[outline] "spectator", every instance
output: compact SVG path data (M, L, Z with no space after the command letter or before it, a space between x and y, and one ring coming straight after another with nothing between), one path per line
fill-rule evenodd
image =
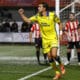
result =
M23 22L22 24L21 31L22 32L27 32L28 28L28 23Z
M5 32L10 32L10 24L8 20L4 21L3 22L2 28L3 27L2 31Z
M18 32L18 25L16 21L14 20L11 26L11 32Z

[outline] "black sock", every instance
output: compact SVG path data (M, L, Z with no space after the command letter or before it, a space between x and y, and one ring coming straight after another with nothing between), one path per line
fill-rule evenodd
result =
M55 58L58 63L61 64L60 56L58 56Z
M44 60L47 60L47 54L43 54L44 58Z
M36 54L38 62L40 62L40 51L36 51Z
M69 53L68 51L67 56L68 61L70 61L71 55L70 51Z
M79 63L80 61L80 52L77 53L78 61Z

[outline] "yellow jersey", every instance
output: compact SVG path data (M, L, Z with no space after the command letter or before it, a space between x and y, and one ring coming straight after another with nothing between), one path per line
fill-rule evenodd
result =
M40 27L41 35L44 41L45 40L51 40L55 39L53 38L58 39L57 32L56 33L56 28L55 24L58 23L60 23L60 19L56 16L54 12L47 12L47 15L45 16L40 16L39 13L34 16L30 17L30 20L33 21L37 21L39 23Z

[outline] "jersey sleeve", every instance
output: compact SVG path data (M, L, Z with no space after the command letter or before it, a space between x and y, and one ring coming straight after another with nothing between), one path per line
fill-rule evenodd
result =
M61 22L60 17L59 19L55 13L54 15L54 20L56 23L60 23Z
M36 15L29 18L32 22L38 21L38 16Z

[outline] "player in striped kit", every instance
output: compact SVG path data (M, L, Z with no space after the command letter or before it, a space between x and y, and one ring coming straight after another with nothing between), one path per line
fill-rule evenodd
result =
M67 64L71 63L70 62L71 55L71 51L74 47L75 46L77 50L77 53L79 65L80 65L80 42L79 38L78 29L77 30L79 22L78 21L75 17L75 13L72 13L72 11L69 15L69 19L66 23L65 32L68 38L68 50L67 55L68 63Z
M36 55L38 62L39 65L40 63L40 48L42 48L42 40L40 32L40 27L38 23L36 22L32 25L31 30L31 37L30 37L32 41L32 32L34 32L35 43L36 51ZM47 54L45 53L43 53L45 63L47 64Z

